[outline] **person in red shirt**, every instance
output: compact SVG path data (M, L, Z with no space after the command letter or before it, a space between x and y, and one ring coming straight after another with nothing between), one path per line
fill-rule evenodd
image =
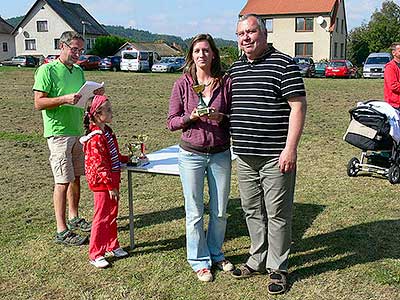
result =
M391 47L393 58L390 62L386 64L384 74L384 97L385 101L398 110L400 107L400 42L396 42L391 45Z
M94 194L94 211L89 248L89 253L90 263L96 267L103 268L109 266L109 262L104 258L107 253L117 258L125 257L129 254L120 247L117 236L117 225L116 221L118 212L119 190L120 183L121 163L128 162L129 157L120 154L116 137L112 130L107 124L112 122L112 113L111 104L107 97L103 95L96 95L87 110L84 122L86 130L86 136L83 136L80 140L83 145L85 156L85 169L86 179L90 188Z

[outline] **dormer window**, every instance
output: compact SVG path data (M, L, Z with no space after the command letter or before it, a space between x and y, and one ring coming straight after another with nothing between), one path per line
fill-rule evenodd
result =
M46 21L37 21L37 32L48 32L48 22Z

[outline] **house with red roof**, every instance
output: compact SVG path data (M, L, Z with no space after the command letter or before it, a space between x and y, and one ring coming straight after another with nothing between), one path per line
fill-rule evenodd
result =
M317 61L323 59L342 59L346 58L346 48L347 26L344 0L248 0L244 7L240 12L239 16L251 13L262 16L266 21L266 25L268 33L268 43L272 44L275 48L283 52L292 56L307 56L312 58Z

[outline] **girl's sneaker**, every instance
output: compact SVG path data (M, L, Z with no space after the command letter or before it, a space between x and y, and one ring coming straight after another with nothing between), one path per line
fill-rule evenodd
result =
M234 265L229 261L225 259L223 260L215 263L215 264L217 268L225 272L230 272L234 270Z
M196 273L199 280L205 282L211 282L213 280L213 276L210 270L206 268L205 268L198 270Z
M94 260L90 260L90 264L91 264L98 268L105 268L109 266L110 265L108 261L102 256L99 257Z
M116 249L112 251L111 250L108 254L111 256L114 256L116 258L123 258L128 256L130 254L124 250L120 247Z

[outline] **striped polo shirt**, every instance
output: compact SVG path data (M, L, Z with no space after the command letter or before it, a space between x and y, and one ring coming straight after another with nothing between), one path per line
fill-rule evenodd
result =
M306 95L303 80L300 74L299 69L292 58L270 47L261 57L250 63L244 54L240 60L234 63L228 71L232 80L232 100L231 123L231 132L233 144L233 152L238 155L247 155L269 157L278 157L285 147L288 131L290 108L287 99L294 97Z

